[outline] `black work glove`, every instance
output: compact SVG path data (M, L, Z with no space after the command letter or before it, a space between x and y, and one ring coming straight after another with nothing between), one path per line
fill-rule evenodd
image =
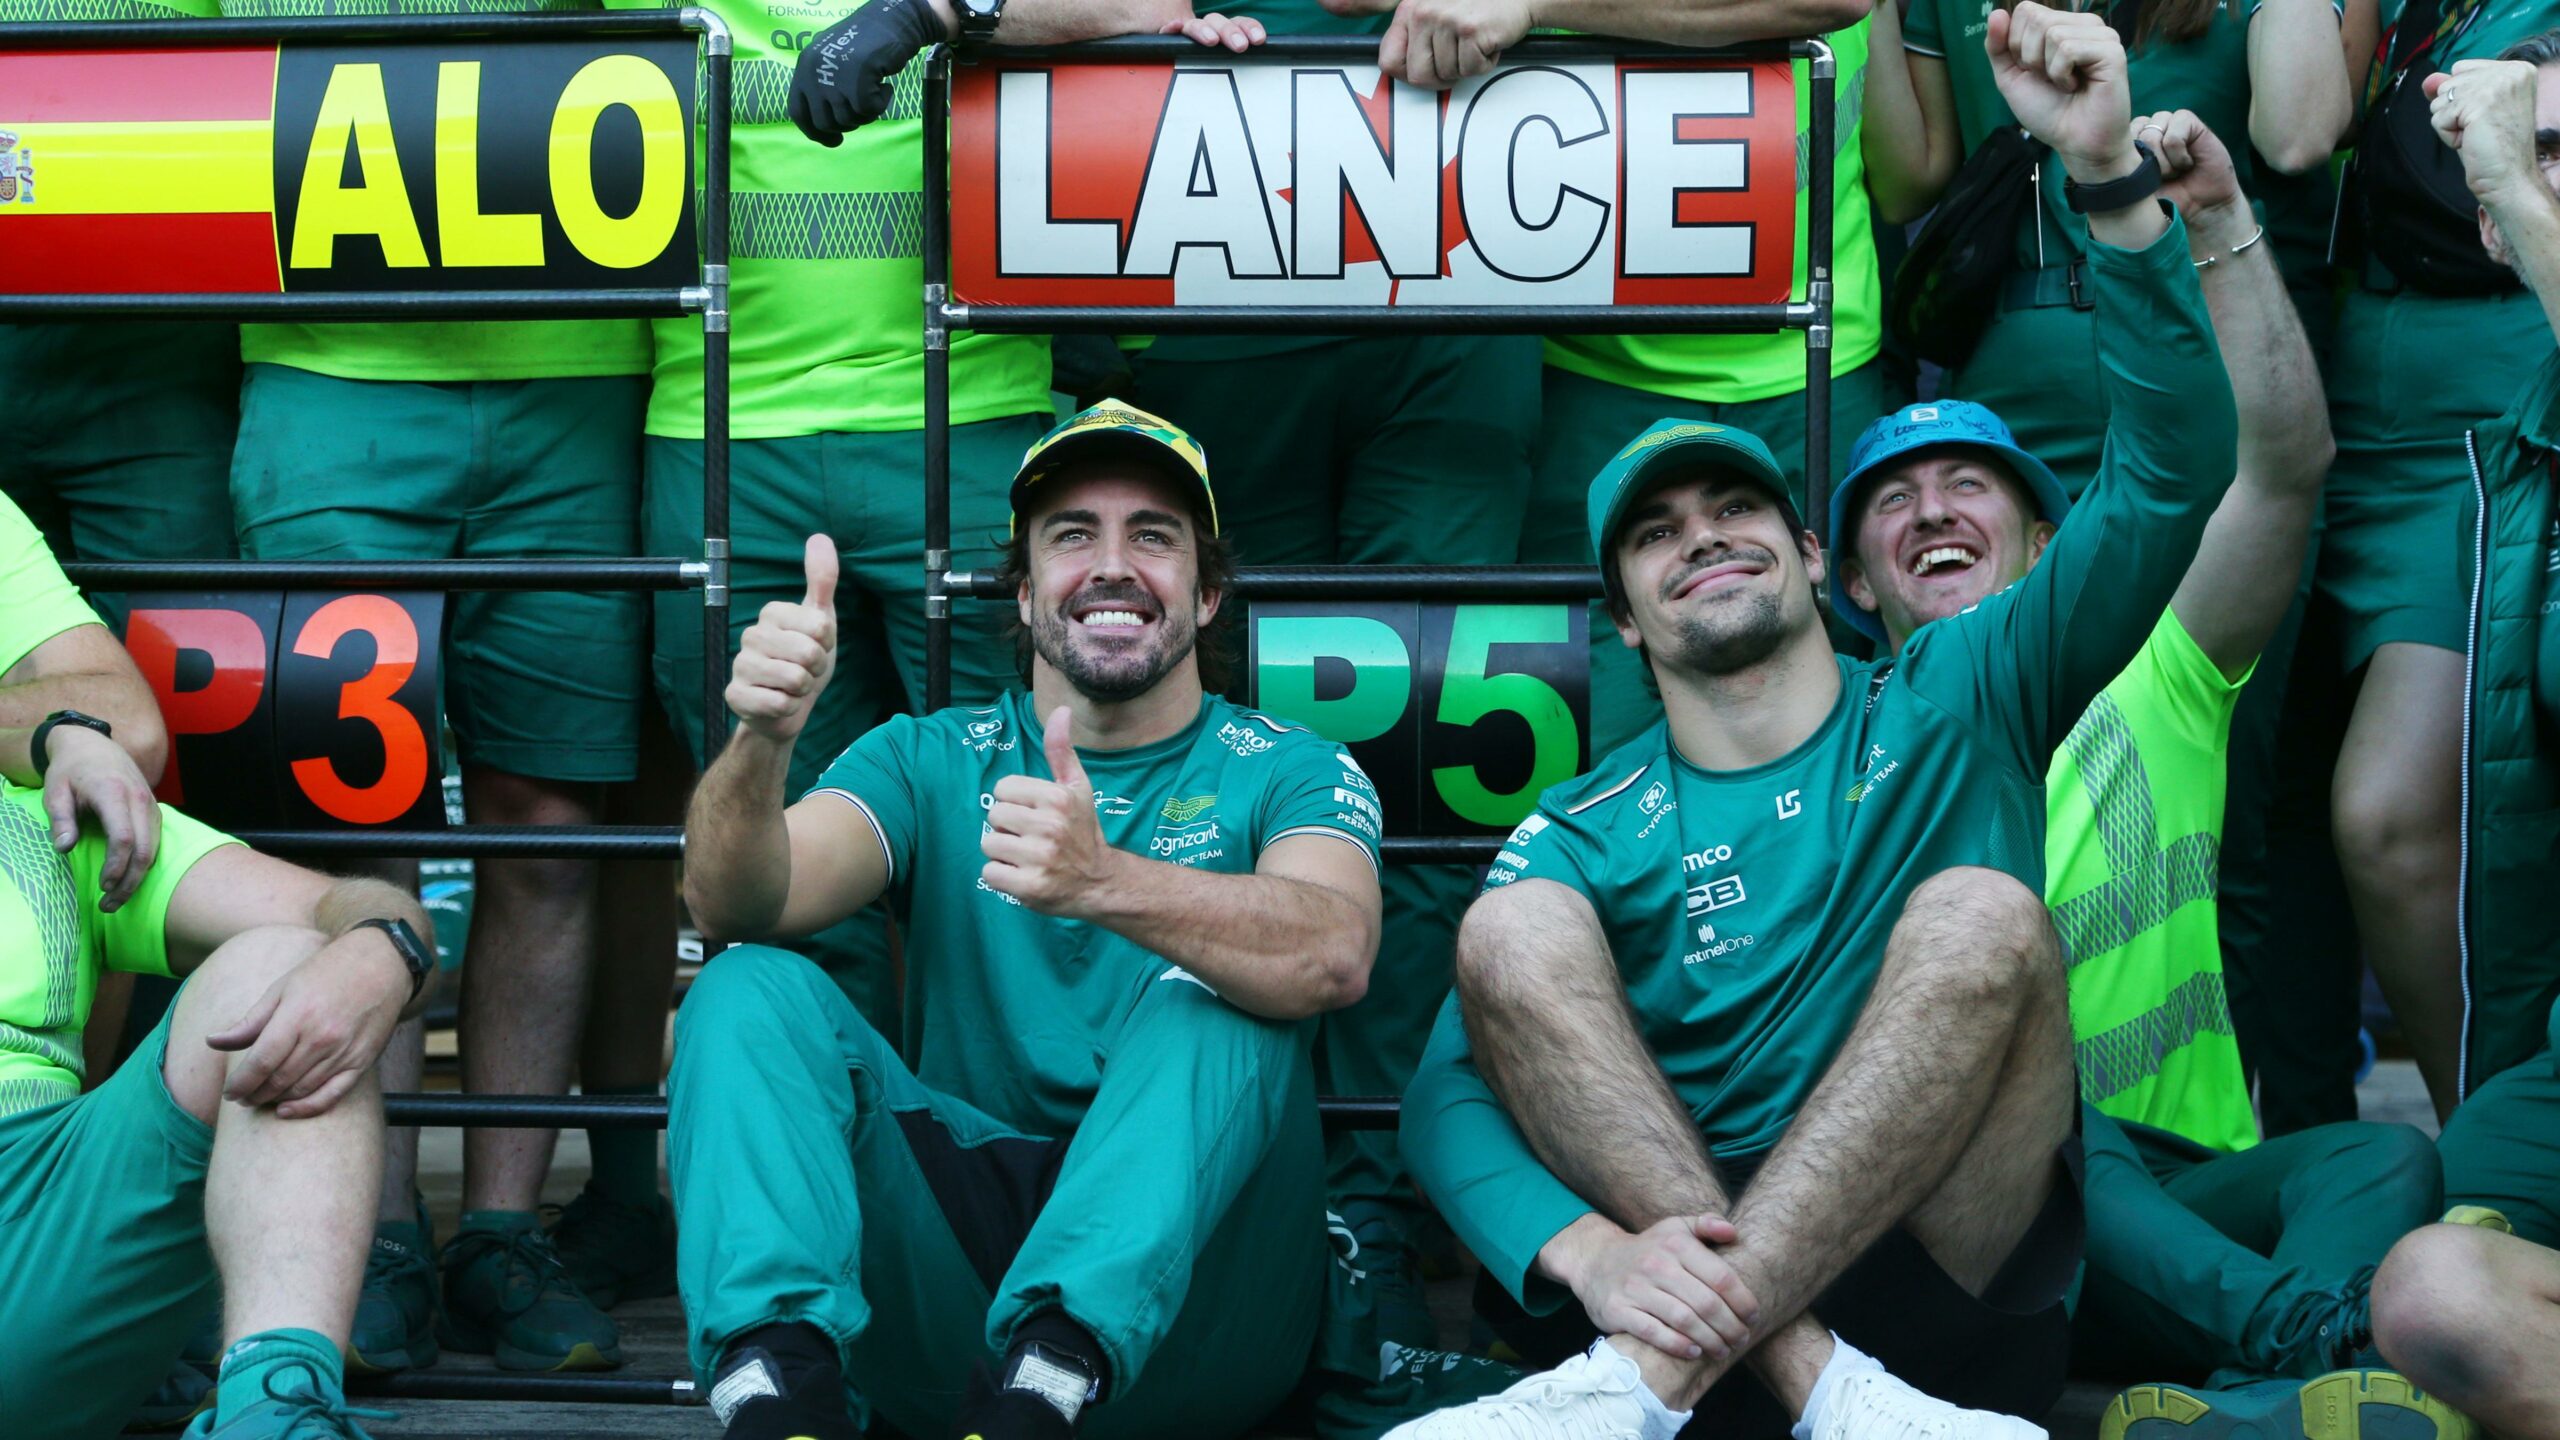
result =
M869 0L851 15L820 33L799 55L788 101L788 117L807 137L833 149L845 134L884 115L892 102L892 79L926 47L947 38L944 23L925 0Z

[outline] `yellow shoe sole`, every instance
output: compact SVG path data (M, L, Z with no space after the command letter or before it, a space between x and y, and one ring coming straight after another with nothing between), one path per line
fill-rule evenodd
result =
M2477 1424L2392 1371L2336 1371L2305 1383L2298 1395L2299 1440L2484 1440ZM2284 1409L2262 1416L2219 1415L2209 1400L2172 1386L2147 1385L2130 1388L2111 1402L2101 1418L2100 1440L2127 1440L2135 1425L2154 1420L2203 1440L2213 1437L2247 1437L2251 1440L2295 1440ZM2386 1407L2383 1416L2368 1416L2367 1407Z
M2512 1222L2503 1212L2492 1207L2475 1205L2460 1205L2448 1209L2441 1218L2441 1223L2469 1226L2504 1234L2514 1234Z

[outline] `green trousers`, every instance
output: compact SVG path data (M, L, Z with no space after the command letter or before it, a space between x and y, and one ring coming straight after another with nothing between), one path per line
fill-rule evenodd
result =
M2476 1085L2445 1126L2439 1141L2448 1204L2490 1206L2507 1215L2517 1234L2545 1246L2560 1247L2560 1038L2531 1058ZM2552 1028L2560 1033L2560 1007L2554 1007Z
M1510 564L1517 552L1537 433L1541 342L1535 337L1388 336L1291 345L1176 335L1160 339L1133 359L1137 403L1189 429L1209 456L1223 521L1240 563L1253 565ZM1319 1089L1330 1094L1397 1095L1409 1081L1451 978L1455 927L1477 885L1470 867L1390 865L1383 874L1381 945L1366 998L1323 1019L1316 1056ZM1378 1209L1403 1212L1413 1201L1391 1132L1357 1132L1331 1140L1331 1202L1356 1224ZM1392 1243L1388 1228L1363 1227L1363 1244Z
M2087 1161L2085 1279L2075 1323L2075 1346L2085 1366L2122 1379L2198 1379L2222 1388L2268 1378L2308 1379L2331 1368L2320 1322L2336 1314L2340 1287L2380 1260L2403 1234L2437 1217L2442 1199L2435 1151L2423 1134L2409 1126L2359 1123L2326 1126L2271 1140L2237 1153L2216 1153L2153 1127L2120 1124L2085 1104L2082 1113Z
M170 1096L163 1074L169 1030L165 1016L136 1053L91 1093L0 1119L0 1296L0 1320L14 1340L0 1355L0 1412L12 1417L9 1433L70 1437L110 1437L165 1376L215 1298L215 1271L207 1244L203 1189L215 1133Z
M1587 531L1585 499L1591 480L1616 452L1658 418L1702 419L1750 431L1764 440L1786 471L1793 499L1802 506L1808 488L1803 469L1805 417L1802 393L1743 403L1704 404L1620 386L1551 367L1545 370L1540 437L1519 561L1539 565L1586 565L1595 562ZM1591 612L1591 755L1595 763L1661 718L1637 653L1622 643L1604 608L1595 602ZM1832 381L1831 482L1846 474L1848 451L1859 433L1884 409L1882 367L1874 361ZM1810 524L1827 523L1808 514Z
M821 972L791 952L751 945L725 952L707 966L680 1009L670 1091L669 1164L678 1216L678 1277L693 1364L706 1384L730 1341L767 1323L804 1322L837 1341L857 1414L917 1436L948 1433L973 1365L992 1364L1025 1319L1056 1308L1096 1338L1109 1364L1104 1398L1082 1427L1092 1437L1240 1435L1287 1396L1310 1356L1326 1262L1319 1132L1301 1028L1254 1018L1181 978L1151 985L1122 1023L1093 1102L1071 1138L1034 1135L920 1082Z
M33 520L58 558L109 561L229 558L235 554L228 484L242 379L237 328L227 324L114 321L0 325L0 393L8 396L11 435L0 451L0 489ZM103 603L111 624L120 622L120 603Z
M742 637L767 602L800 600L805 593L805 542L812 533L829 533L839 549L839 652L835 671L794 751L787 792L796 799L851 742L892 715L921 706L925 692L923 432L828 433L731 443L731 590L727 652L718 669L723 684ZM953 427L951 438L951 524L955 568L992 569L1009 527L1009 483L1024 451L1045 430L1048 417L1037 414ZM700 557L703 532L702 443L652 436L646 440L642 538L646 555ZM652 667L657 694L693 755L705 754L704 626L701 595L689 590L656 597ZM897 1000L885 909L876 906L802 943L876 1024L893 1025ZM963 599L952 601L952 702L983 705L1017 679L1010 640L1011 607Z

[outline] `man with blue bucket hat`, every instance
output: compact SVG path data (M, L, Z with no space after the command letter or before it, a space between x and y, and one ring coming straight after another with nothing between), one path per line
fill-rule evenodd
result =
M2100 17L2025 7L1987 20L2003 92L2022 123L2053 147L2091 219L2100 352L2115 424L2106 469L2068 527L1990 515L1975 499L2011 482L1978 458L2006 435L1907 411L1911 462L1932 464L1931 441L1979 473L1948 488L1985 514L1939 555L1900 555L1890 604L1966 565L2023 573L2023 581L1873 662L1833 654L1816 599L1831 573L1758 438L1721 426L1667 421L1634 438L1594 480L1587 512L1613 618L1660 688L1666 718L1577 780L1552 788L1505 845L1459 935L1457 1000L1444 1009L1403 1110L1400 1141L1417 1178L1515 1305L1490 1317L1544 1372L1504 1395L1427 1416L1390 1440L1596 1434L1666 1440L1692 1422L1715 1436L1852 1440L1926 1433L2029 1438L2061 1389L2069 1342L2062 1301L2081 1254L2080 1161L2063 951L2041 899L2041 785L2061 738L2156 623L2235 467L2234 407L2183 226L2156 203L2158 161L2133 145L2121 42Z

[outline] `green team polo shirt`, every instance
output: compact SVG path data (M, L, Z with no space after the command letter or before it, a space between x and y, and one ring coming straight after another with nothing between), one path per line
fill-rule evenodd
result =
M2164 1129L2226 1153L2254 1145L2258 1132L2222 980L2216 902L2230 722L2243 682L2228 680L2169 610L2131 665L2094 699L2053 759L2046 795L2046 897L2065 950L2082 1097L2114 1118Z
M1992 867L2043 893L2043 786L2054 752L2089 701L2129 663L2165 608L2235 467L2236 417L2179 222L2143 252L2093 246L2099 360L2114 423L2099 477L2026 578L1962 613L1921 627L1896 655L1860 664L1840 657L1841 696L1815 732L1786 756L1750 769L1711 772L1686 760L1661 722L1583 777L1549 789L1488 870L1488 889L1547 879L1585 896L1597 914L1645 1040L1717 1157L1762 1156L1787 1128L1843 1043L1875 979L1891 929L1918 883L1952 866ZM1401 1142L1418 1179L1496 1276L1533 1308L1558 1303L1559 1294L1522 1292L1538 1247L1590 1207L1540 1164L1474 1069L1455 999L1444 1006L1407 1099Z
M648 322L636 319L242 325L243 361L279 364L340 378L373 381L460 382L639 374L650 368ZM591 0L301 0L220 0L219 13L226 18L293 18L328 15L430 14L594 10Z
M210 850L236 841L166 806L160 807L161 833L158 855L132 898L111 914L98 909L107 845L103 832L87 829L68 855L54 850L40 792L0 782L0 1118L78 1095L84 1074L81 1040L100 970L163 975L170 973L164 927L170 898L188 870Z
M14 502L0 495L0 676L5 674L46 641L82 624L100 623L57 564L39 531Z
M1770 335L1595 335L1551 337L1544 346L1547 365L1630 388L1707 404L1739 403L1801 392L1805 383L1804 333L1792 330ZM1881 349L1881 294L1864 173L1861 139L1870 22L1864 21L1825 36L1836 56L1834 187L1834 375L1845 374L1873 360ZM1806 295L1811 88L1804 61L1795 65L1797 132L1795 273L1790 294L1799 299Z
M2252 92L2247 57L2247 31L2257 6L2241 11L2221 0L2205 33L2190 41L2147 44L2131 51L2128 64L2135 116L2161 110L2190 109L2229 146L2244 190L2255 195L2247 124ZM1904 21L1905 49L1946 62L1955 101L1963 153L1969 157L1995 127L2016 124L1996 85L1984 46L1992 0L1913 0ZM2018 264L2027 268L2064 265L2087 249L2087 221L2064 204L2062 166L2043 166L2041 259L2035 211L2029 211L2018 241ZM2103 3L2073 8L2105 10Z
M995 785L1007 775L1052 779L1042 747L1043 721L1029 695L1012 690L993 706L898 717L864 735L831 764L808 793L850 800L871 823L891 861L888 900L908 942L903 1048L924 1082L1031 1133L1063 1136L1088 1110L1120 1025L1152 984L1197 980L1105 927L1038 914L983 884L980 839ZM1113 847L1167 863L1229 874L1250 873L1266 847L1296 834L1326 836L1355 847L1375 865L1379 815L1374 789L1345 749L1312 732L1209 696L1192 724L1165 740L1126 751L1081 751L1104 836Z
M857 0L718 0L709 6L734 32L731 230L731 432L735 438L777 438L821 433L917 430L923 426L922 237L923 54L896 77L890 110L829 149L807 139L787 119L787 99L798 51L857 7ZM1050 411L1048 339L955 331L951 338L951 421L961 424ZM655 321L656 353L646 431L652 435L694 439L702 435L703 346L697 317ZM657 0L608 0L608 8L654 8Z

